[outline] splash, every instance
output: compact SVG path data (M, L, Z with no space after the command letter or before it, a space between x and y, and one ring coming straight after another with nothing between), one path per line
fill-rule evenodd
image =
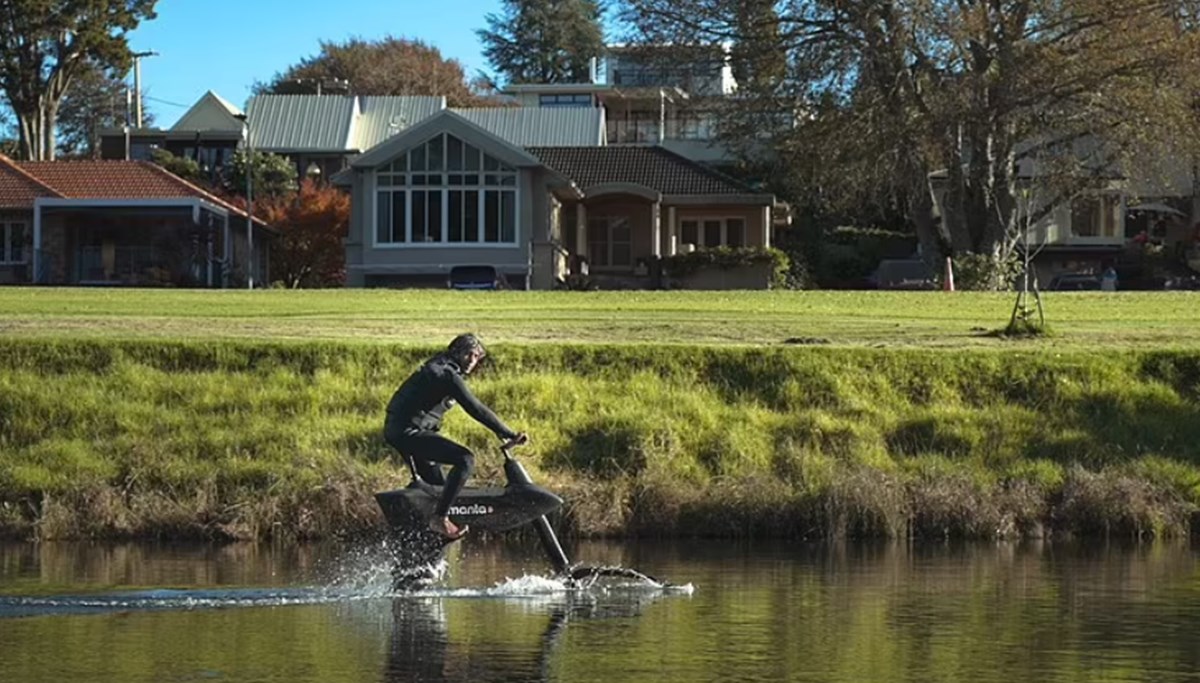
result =
M375 543L351 549L322 571L324 576L322 580L323 588L329 594L339 594L371 598L392 597L398 593L394 588L396 580L396 552L403 539L387 538ZM411 574L420 576L426 582L435 584L444 580L448 573L448 564L445 558L407 570Z

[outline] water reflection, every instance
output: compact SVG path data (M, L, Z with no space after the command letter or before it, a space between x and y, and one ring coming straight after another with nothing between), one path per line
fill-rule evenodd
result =
M229 680L519 681L620 681L704 680L857 682L862 681L1200 681L1200 554L1187 544L848 544L818 545L697 542L634 544L587 543L571 549L571 555L599 564L623 564L697 586L692 597L612 593L581 595L523 589L519 577L544 571L544 557L522 544L461 544L452 556L450 581L439 595L399 598L375 596L369 575L377 560L367 551L348 561L345 547L0 545L0 597L168 586L204 591L353 586L359 598L305 606L260 606L0 620L0 678L36 683L61 680L128 681L190 680L211 674ZM358 583L324 583L329 575L358 577Z
M415 681L462 682L554 681L554 656L571 624L586 620L617 619L636 619L650 602L665 597L664 593L642 593L624 592L618 595L570 594L547 600L521 601L499 600L492 606L503 621L493 625L493 630L504 630L506 623L516 620L541 621L544 625L536 638L523 627L523 643L512 643L500 648L481 634L462 633L452 637L448 625L448 611L454 606L443 599L417 598L397 598L392 603L393 626L387 666L382 680L386 683Z

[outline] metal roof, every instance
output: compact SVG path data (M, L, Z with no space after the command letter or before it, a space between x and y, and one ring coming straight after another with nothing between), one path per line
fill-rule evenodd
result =
M349 143L349 149L365 151L445 108L445 98L433 96L368 96L360 98L361 115L356 122Z
M605 143L605 126L603 109L588 107L572 108L531 108L486 108L452 109L453 112L511 144L522 147L599 147Z
M251 100L247 112L251 127L253 145L256 149L293 152L306 151L346 151L357 109L355 98L351 96L279 95L258 95Z

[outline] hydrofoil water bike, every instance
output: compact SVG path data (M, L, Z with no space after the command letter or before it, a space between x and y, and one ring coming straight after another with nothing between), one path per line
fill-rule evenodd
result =
M507 484L502 488L464 488L449 511L450 518L458 527L467 524L473 530L505 532L530 524L535 528L547 557L558 577L572 587L585 587L604 577L624 578L660 586L668 586L664 582L632 569L622 567L577 565L568 559L547 516L562 506L563 502L557 495L534 484L525 469L511 454L517 442L508 442L501 447ZM392 575L394 591L409 591L424 588L437 579L437 567L444 558L447 547L455 541L429 529L428 525L442 493L442 487L422 481L410 463L411 482L405 488L379 493L375 497L396 539Z

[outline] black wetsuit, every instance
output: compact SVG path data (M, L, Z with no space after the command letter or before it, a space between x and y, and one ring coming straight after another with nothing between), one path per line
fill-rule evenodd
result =
M419 477L428 483L445 487L436 513L444 517L473 470L474 456L469 449L438 434L444 413L458 403L475 419L502 438L511 439L518 435L471 393L464 380L461 368L449 358L440 354L427 362L398 388L388 404L384 433L386 441L404 456ZM452 465L448 479L444 479L439 464Z

